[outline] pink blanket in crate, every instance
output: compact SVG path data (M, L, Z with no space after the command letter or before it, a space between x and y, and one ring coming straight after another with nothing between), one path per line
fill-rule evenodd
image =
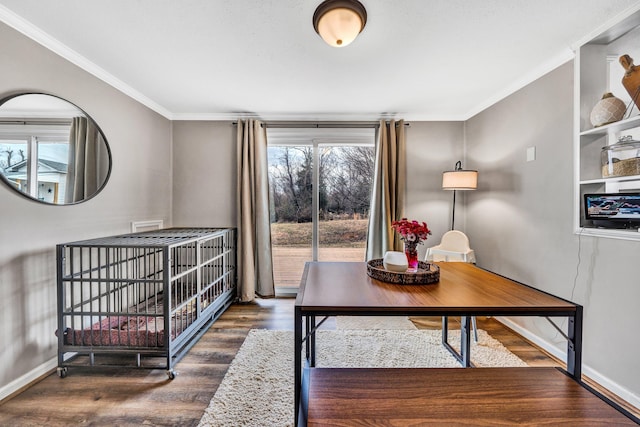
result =
M64 341L66 345L83 346L115 346L138 347L164 347L165 334L164 329L164 317L158 308L158 314L151 315L107 316L102 320L85 329L66 328L64 334ZM196 318L193 302L172 314L171 323L171 340L183 332Z
M101 321L94 324L89 328L83 329L77 329L67 328L65 331L65 336L64 340L66 345L89 346L116 346L139 347L163 347L165 338L164 329L164 318L160 316L109 316ZM171 334L175 338L175 332Z

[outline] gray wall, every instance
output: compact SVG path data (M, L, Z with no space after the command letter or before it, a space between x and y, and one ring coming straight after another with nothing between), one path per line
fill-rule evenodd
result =
M173 225L180 226L236 227L236 222L236 130L236 126L229 122L180 121L174 122L173 143Z
M0 184L0 390L12 381L50 361L56 354L56 291L55 244L130 231L130 220L162 219L168 226L171 221L171 122L117 91L108 85L6 26L0 22L0 97L19 91L42 91L60 96L83 108L100 125L111 147L113 162L111 178L102 192L88 202L73 206L47 206L23 198Z
M637 306L640 299L640 282L637 263L640 252L640 243L575 235L573 231L573 65L568 63L465 122L468 166L479 170L479 190L468 193L466 230L477 256L480 266L554 294L584 305L584 350L583 361L587 367L586 373L605 381L611 380L636 395L640 395L640 370L636 369L640 343L636 338L640 319ZM542 319L520 319L513 320L533 334L566 352L565 341ZM526 163L526 148L536 146L537 160Z
M406 131L407 167L407 194L405 214L408 218L427 222L432 234L423 245L419 246L419 256L423 258L427 247L438 244L443 234L451 228L452 191L442 191L442 171L453 170L456 160L463 160L464 122L416 122L412 121L410 126ZM457 192L456 229L463 226L465 217L463 207L465 192Z

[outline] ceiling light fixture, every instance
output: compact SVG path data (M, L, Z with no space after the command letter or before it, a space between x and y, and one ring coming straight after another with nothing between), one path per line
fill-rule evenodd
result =
M365 27L367 19L367 15L365 7L358 0L326 0L316 8L313 18L313 25L315 30L328 45L335 47L344 47L351 43Z

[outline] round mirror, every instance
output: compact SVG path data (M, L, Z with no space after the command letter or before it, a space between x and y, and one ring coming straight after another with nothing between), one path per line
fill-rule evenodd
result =
M10 188L24 196L39 202L57 205L73 204L85 201L96 195L105 185L109 177L111 169L111 153L105 138L98 125L83 111L72 103L52 95L36 93L27 93L6 97L0 101L0 177Z

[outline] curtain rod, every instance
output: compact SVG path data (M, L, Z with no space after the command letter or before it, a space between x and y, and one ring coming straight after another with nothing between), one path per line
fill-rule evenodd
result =
M379 122L366 121L360 122L303 122L305 121L297 122L281 122L276 121L272 122L263 122L261 126L269 128L372 128L379 129ZM410 126L410 122L405 122L404 126ZM231 124L236 126L238 122L236 121ZM396 123L397 126L400 123Z
M39 121L35 120L4 120L0 119L0 124L11 125L68 125L71 123L71 119L64 119Z

